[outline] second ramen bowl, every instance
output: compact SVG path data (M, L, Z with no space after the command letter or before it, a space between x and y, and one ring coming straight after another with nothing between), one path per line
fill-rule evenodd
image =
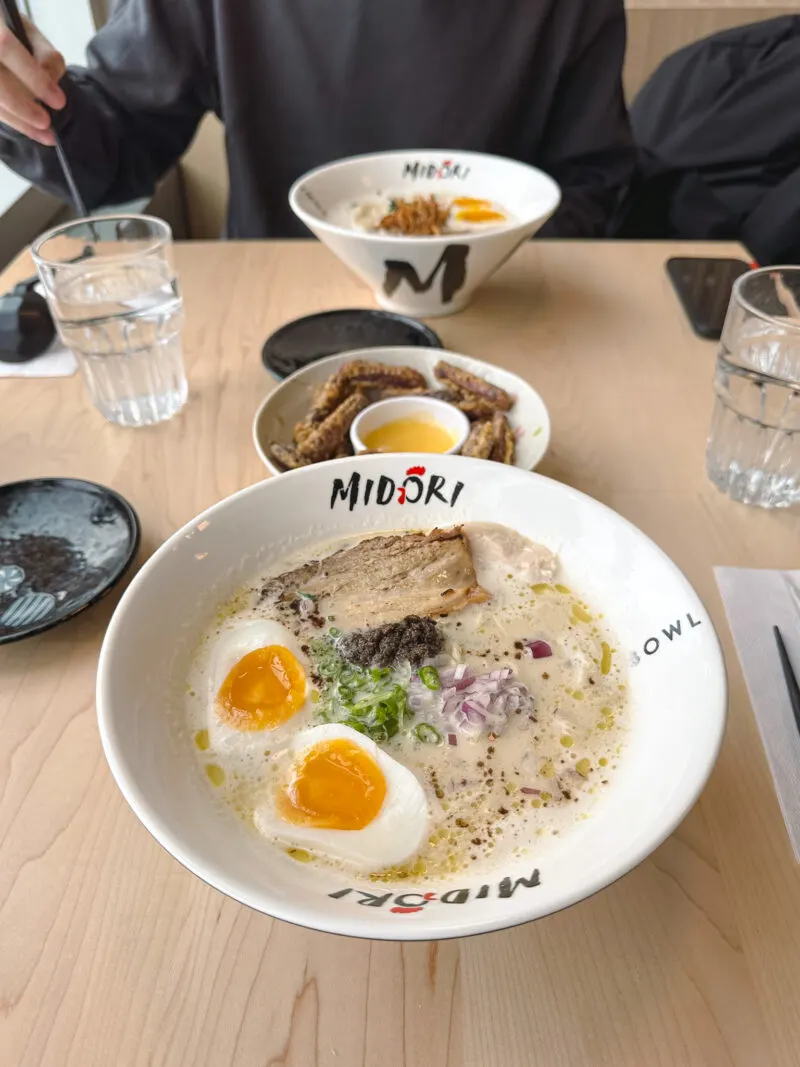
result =
M541 170L513 160L479 153L442 150L411 150L353 157L320 167L300 177L289 192L292 210L320 240L371 288L380 305L389 310L415 316L434 317L452 314L466 308L478 287L553 215L562 198L557 184ZM489 201L501 207L507 218L503 224L436 236L404 236L384 231L368 232L353 223L353 214L364 199L428 197L432 194Z

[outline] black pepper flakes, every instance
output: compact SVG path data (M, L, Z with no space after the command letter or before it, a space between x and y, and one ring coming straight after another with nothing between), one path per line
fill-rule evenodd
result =
M505 816L509 814L508 809L505 809L507 808L501 806L498 810L500 815Z

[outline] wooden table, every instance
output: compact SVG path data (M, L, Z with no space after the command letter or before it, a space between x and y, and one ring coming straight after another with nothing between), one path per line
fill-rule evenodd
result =
M123 1067L130 1064L170 1067L310 1067L569 1067L693 1065L767 1067L800 1063L800 884L712 576L712 564L797 567L798 513L767 513L733 504L710 485L703 470L715 346L693 338L662 269L672 245L533 243L511 261L467 313L435 324L448 347L505 365L533 381L550 407L555 436L541 471L589 492L637 523L677 561L706 600L725 643L731 677L731 716L722 756L702 799L677 832L650 859L616 885L562 914L507 932L440 944L371 943L305 931L251 912L201 883L161 850L122 801L103 759L95 722L93 691L97 651L119 592L65 627L0 650L0 1064L4 1067ZM0 380L0 473L3 481L39 475L72 475L111 484L131 500L144 523L143 557L192 515L264 474L250 442L250 419L270 384L258 359L262 339L283 321L317 309L369 304L369 296L326 251L312 243L185 244L176 251L188 310L185 345L192 397L183 415L154 429L126 430L105 423L83 398L80 380Z

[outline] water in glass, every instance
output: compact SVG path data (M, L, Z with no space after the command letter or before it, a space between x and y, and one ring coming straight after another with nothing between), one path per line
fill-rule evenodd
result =
M140 426L168 419L182 407L188 395L181 354L182 302L172 269L167 262L153 257L129 262L99 258L88 260L56 277L54 287L59 329L64 343L77 355L91 400L109 420L128 426Z
M734 291L720 347L714 385L716 398L707 451L707 471L712 481L736 501L764 507L787 507L800 502L800 316L795 320L800 283L800 270L776 269L743 276Z

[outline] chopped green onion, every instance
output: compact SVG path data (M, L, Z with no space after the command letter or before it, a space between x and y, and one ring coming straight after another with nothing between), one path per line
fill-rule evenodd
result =
M298 591L298 595L304 599L310 600L315 602L317 599L316 595L306 592L302 591Z
M322 680L322 697L316 709L318 719L327 722L340 722L368 736L378 743L387 741L406 728L405 720L414 716L407 703L405 685L387 668L364 669L346 661L337 650L332 636L314 639L310 643L311 654L318 674Z
M424 666L419 671L419 680L430 690L435 691L441 689L439 674L436 668L432 666Z
M442 741L442 736L437 729L430 724L424 722L417 725L413 731L415 735L421 742L437 744Z

